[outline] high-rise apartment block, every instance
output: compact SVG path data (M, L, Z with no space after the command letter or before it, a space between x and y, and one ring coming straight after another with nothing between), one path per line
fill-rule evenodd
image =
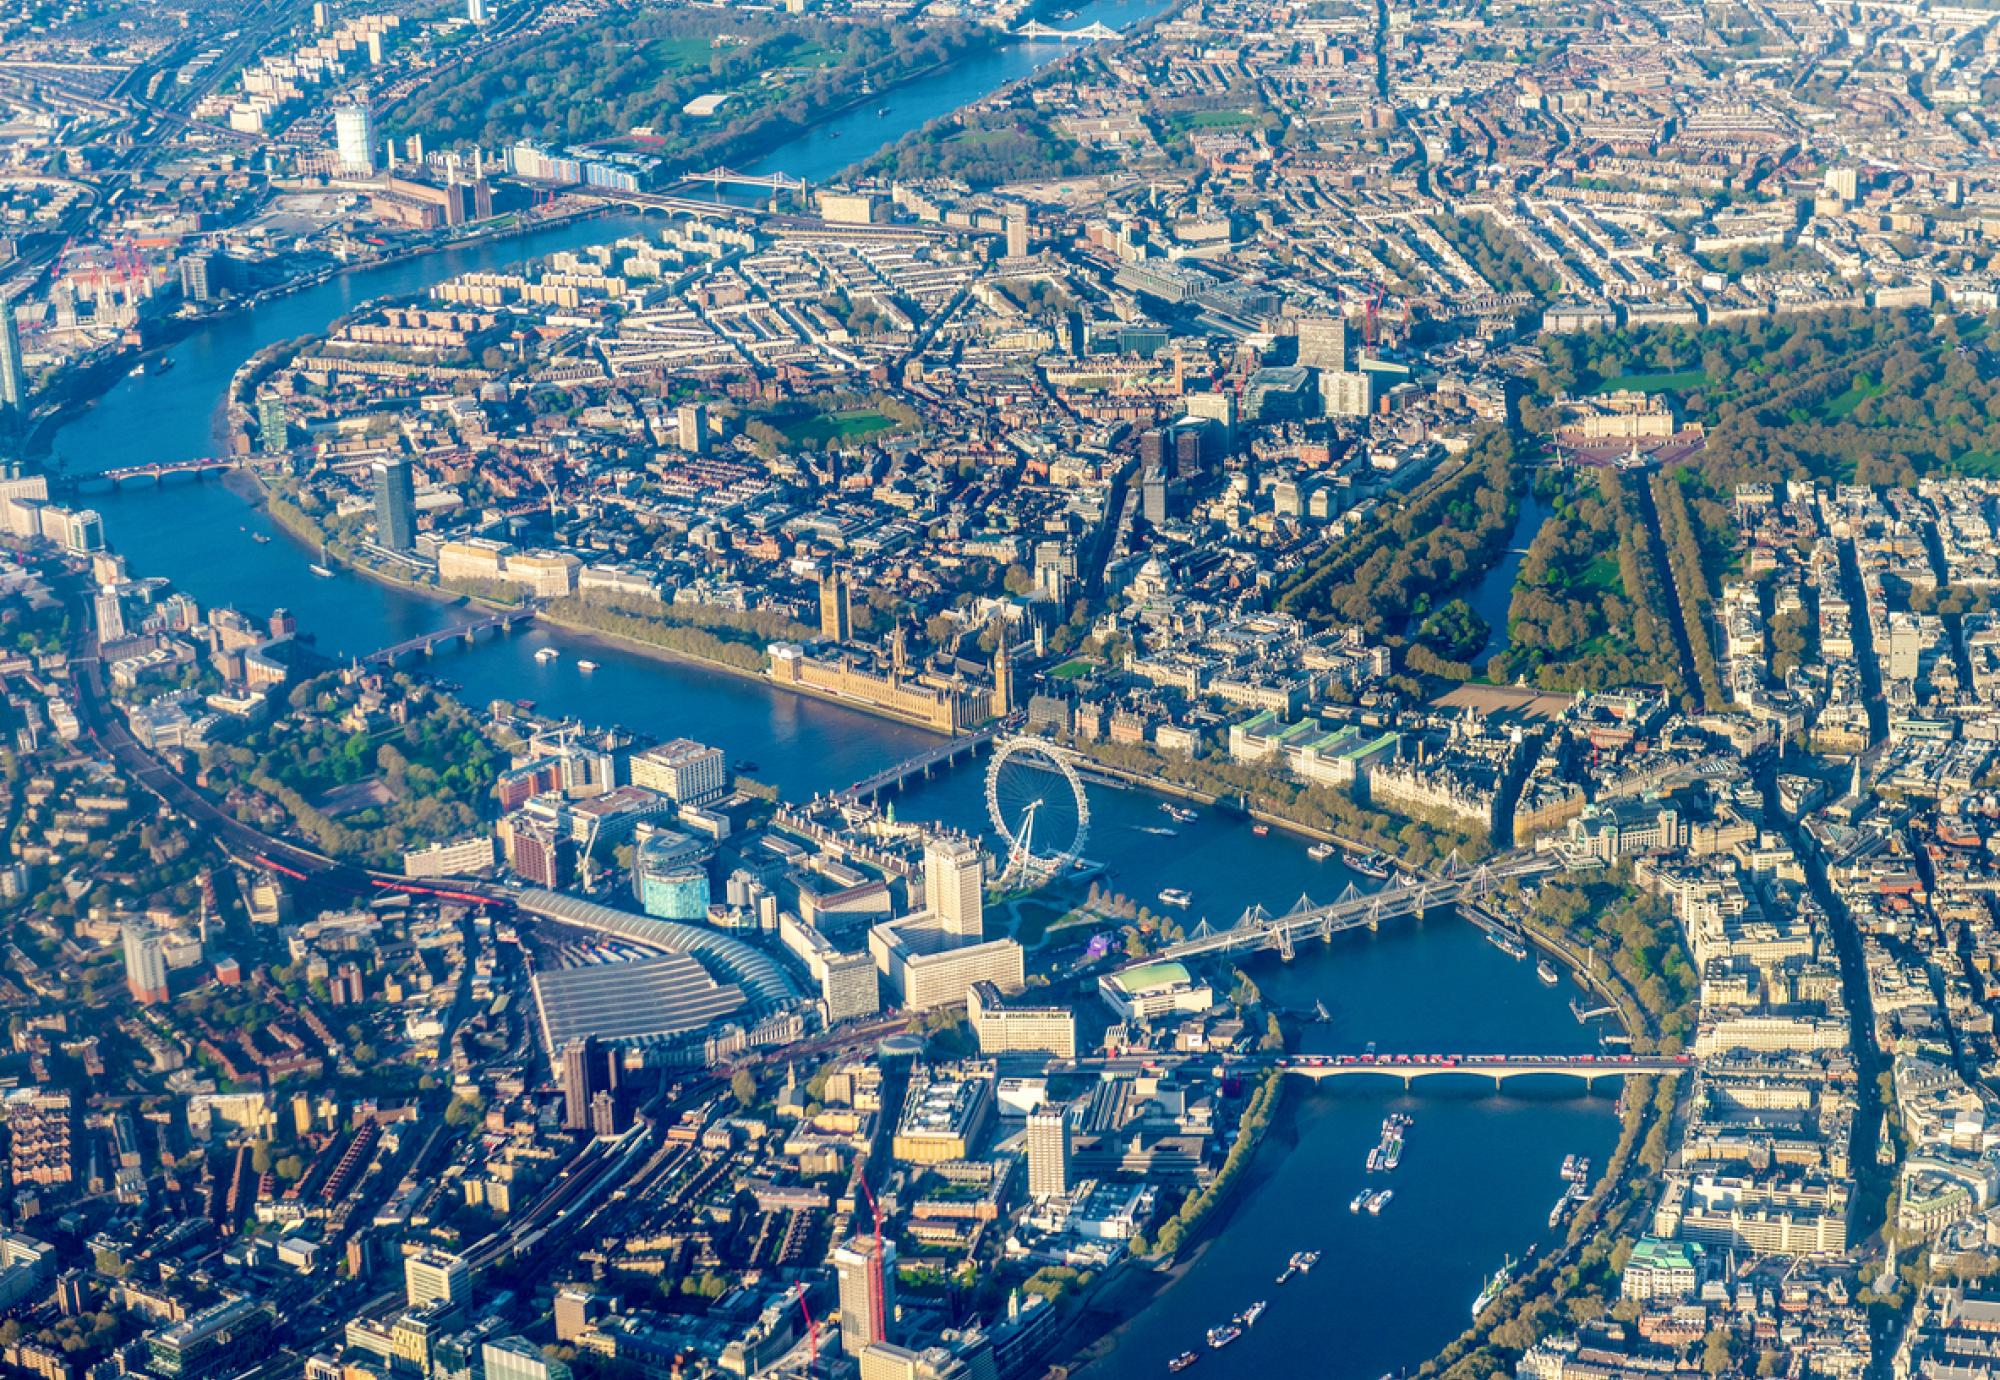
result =
M838 1286L838 1300L842 1348L851 1356L858 1356L869 1344L888 1340L895 1320L896 1249L892 1242L877 1243L872 1237L856 1237L836 1250L834 1256Z
M375 511L378 543L389 551L406 552L414 548L416 524L414 486L411 462L406 459L396 458L374 464Z
M1028 1191L1037 1200L1068 1195L1071 1184L1071 1142L1068 1118L1062 1109L1058 1108L1031 1113L1027 1119Z

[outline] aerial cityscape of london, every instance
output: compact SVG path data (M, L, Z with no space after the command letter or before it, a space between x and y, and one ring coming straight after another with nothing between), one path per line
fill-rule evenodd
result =
M0 0L0 1380L1470 1380L2000 1380L2000 0Z

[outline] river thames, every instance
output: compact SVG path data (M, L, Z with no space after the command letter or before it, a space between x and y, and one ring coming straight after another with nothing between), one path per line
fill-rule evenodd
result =
M1246 1377L1311 1356L1317 1375L1364 1380L1419 1363L1462 1330L1481 1281L1504 1257L1545 1239L1562 1157L1580 1152L1602 1164L1616 1137L1611 1098L1556 1081L1524 1080L1502 1097L1468 1079L1426 1084L1414 1095L1387 1081L1333 1091L1294 1086L1253 1169L1184 1273L1133 1316L1101 1321L1119 1328L1088 1366L1094 1376L1161 1375L1168 1357L1199 1346L1203 1328L1261 1297L1272 1305L1259 1325L1227 1351L1205 1354L1198 1374ZM461 685L466 701L532 699L542 711L715 743L792 797L838 788L935 740L926 734L725 673L539 629L441 654L426 668ZM1324 1004L1329 1020L1299 1025L1295 1040L1305 1050L1563 1052L1597 1047L1566 1010L1569 985L1551 989L1456 918L1439 915L1306 948L1289 964L1264 956L1247 965L1269 1000L1295 1012ZM354 655L468 618L465 608L342 573L322 580L306 569L313 556L229 487L192 481L92 498L135 576L163 576L205 606L231 605L258 617L285 606L328 654ZM334 318L379 295L418 292L445 277L636 232L648 223L629 215L567 225L355 272L206 325L175 346L173 372L128 378L56 434L52 449L72 473L213 454L215 410L236 368L256 350L283 339L322 332ZM1093 788L1090 854L1110 869L1109 884L1147 905L1166 886L1192 892L1190 914L1224 923L1252 903L1282 910L1304 892L1328 899L1352 879L1337 861L1313 863L1300 842L1211 810L1177 826L1145 791ZM754 168L817 179L1060 55L1056 47L1018 45L989 52L896 89L774 151ZM899 816L980 827L982 763L945 773L895 799ZM1379 1218L1347 1211L1382 1116L1394 1109L1416 1117L1402 1169L1375 1181L1397 1192ZM1080 8L1074 23L1128 26L1165 8L1163 0L1103 0ZM1320 1267L1280 1288L1273 1281L1292 1250L1322 1250ZM1504 590L1481 599L1482 611L1504 631ZM532 654L552 644L564 655L543 665Z

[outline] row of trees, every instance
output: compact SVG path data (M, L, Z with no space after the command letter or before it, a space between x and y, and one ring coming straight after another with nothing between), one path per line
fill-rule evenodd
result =
M1385 505L1378 516L1350 541L1329 545L1287 582L1278 595L1277 607L1312 622L1357 625L1375 634L1400 629L1408 618L1425 616L1433 600L1467 584L1501 556L1517 515L1521 472L1514 440L1504 427L1481 429L1460 466L1418 487L1400 509Z
M1665 1164L1666 1140L1676 1094L1673 1080L1634 1076L1625 1080L1620 1135L1599 1190L1572 1221L1571 1240L1578 1247L1572 1256L1552 1252L1517 1278L1515 1284L1461 1336L1416 1371L1417 1380L1492 1380L1513 1374L1515 1361L1540 1339L1607 1316L1629 1324L1635 1322L1643 1305L1620 1297L1620 1284L1635 1238L1649 1227L1659 1169ZM1701 1365L1709 1375L1720 1375L1735 1358L1725 1336L1719 1348L1705 1344ZM1760 1363L1758 1373L1767 1377L1777 1373ZM1651 1173L1633 1173L1635 1164Z
M1651 489L1680 603L1702 700L1709 706L1720 707L1727 699L1719 678L1711 628L1713 599L1707 576L1708 561L1683 481L1693 476L1685 470L1678 477L1663 472L1652 479Z
M1561 286L1555 275L1533 257L1524 244L1489 215L1439 215L1432 218L1432 227L1457 250L1496 291L1503 293L1523 292L1552 298Z
M1247 1102L1237 1136L1215 1177L1203 1188L1187 1196L1150 1244L1142 1236L1132 1243L1134 1255L1153 1254L1171 1258L1215 1208L1250 1163L1281 1100L1283 1072L1272 1069L1265 1076Z
M1491 851L1485 832L1468 829L1452 820L1408 818L1369 808L1345 793L1328 787L1294 782L1265 765L1230 761L1224 757L1197 759L1159 752L1145 745L1075 741L1075 748L1105 765L1146 778L1172 782L1215 798L1240 799L1250 808L1389 853L1419 867L1444 861L1455 851L1466 860L1476 860Z
M658 604L634 598L608 597L592 600L571 596L551 602L546 611L551 620L754 674L762 671L766 663L765 649L774 641L801 640L816 636L817 632L782 615L763 610L741 611L702 605Z
M1691 1027L1699 981L1686 952L1678 920L1665 902L1635 887L1628 866L1607 872L1567 874L1549 879L1540 886L1529 909L1535 921L1580 949L1597 951L1631 993L1666 1053L1678 1052Z
M1598 1188L1572 1221L1568 1234L1573 1253L1549 1255L1523 1274L1469 1330L1417 1371L1418 1380L1483 1380L1512 1374L1519 1357L1540 1339L1607 1316L1629 1323L1635 1321L1642 1305L1620 1297L1620 1282L1636 1236L1649 1229L1658 1175L1667 1162L1677 1091L1675 1080L1633 1076L1624 1080L1620 1136ZM1666 1051L1678 1050L1692 1027L1698 982L1670 907L1635 888L1627 865L1609 872L1555 877L1542 882L1527 910L1537 924L1575 946L1603 953ZM1726 1336L1704 1345L1702 1364L1708 1374L1719 1375L1737 1360ZM1524 905L1524 896L1510 887L1508 905ZM1760 1376L1774 1372L1760 1363Z

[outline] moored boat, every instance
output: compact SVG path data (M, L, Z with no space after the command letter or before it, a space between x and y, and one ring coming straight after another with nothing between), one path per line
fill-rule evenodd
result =
M1394 1189L1384 1189L1373 1195L1367 1205L1367 1210L1370 1215L1379 1215L1386 1206L1392 1201L1394 1194Z
M1191 893L1183 889L1177 888L1166 888L1159 893L1158 898L1163 904L1184 908L1189 906L1193 899Z
M1171 1372L1177 1373L1193 1365L1198 1358L1198 1354L1192 1351L1185 1351L1169 1360L1168 1367Z
M1206 1339L1209 1347L1219 1349L1230 1344L1241 1336L1242 1328L1233 1323L1209 1328Z
M1335 849L1333 844L1322 842L1309 847L1307 851L1308 857L1315 861L1323 861L1333 856Z
M1343 862L1352 870L1364 876L1376 879L1384 879L1388 877L1391 867L1385 855L1378 851L1364 854L1356 853L1343 854Z
M1475 1320L1507 1286L1511 1282L1514 1264L1510 1256L1486 1281L1472 1306L1472 1316Z

